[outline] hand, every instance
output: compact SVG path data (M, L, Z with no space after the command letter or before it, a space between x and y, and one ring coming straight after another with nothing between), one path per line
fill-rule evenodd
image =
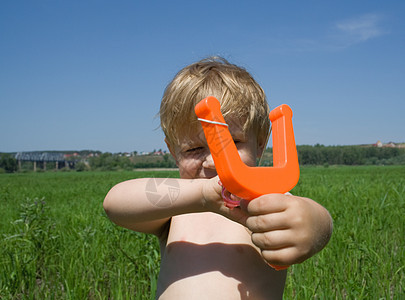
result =
M327 243L330 237L332 230L332 223L330 215L325 208L310 199L290 195L278 194L269 194L257 198L250 201L247 206L247 210L250 216L247 218L246 225L252 232L252 240L255 245L261 249L263 258L270 264L281 266L290 265L302 262L321 250Z
M241 207L235 207L233 208L226 205L222 196L222 186L218 176L210 179L204 179L204 183L202 188L203 202L203 206L209 211L220 214L234 221L246 226L246 222L248 215L245 209L241 209ZM245 208L245 204L246 200L241 199L233 195L229 194L230 198L235 201L239 200L243 203L240 204Z

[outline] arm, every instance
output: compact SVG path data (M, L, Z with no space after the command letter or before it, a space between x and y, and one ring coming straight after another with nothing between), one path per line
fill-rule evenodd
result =
M289 265L302 262L309 258L324 248L331 236L332 232L332 218L326 209L311 199L289 195L277 194L269 194L254 199L247 204L247 211L251 215L246 221L247 226L252 232L252 242L261 249L263 258L268 262L277 265Z
M164 178L143 178L130 180L120 183L113 187L108 193L103 203L103 206L109 218L115 223L120 226L136 231L160 235L166 224L172 216L185 213L199 211L201 208L201 180L187 180ZM159 200L165 202L159 204Z
M221 187L218 183L218 176L211 179L195 179L149 178L135 179L119 183L110 190L104 200L103 206L109 218L118 225L136 231L154 234L158 236L163 232L165 226L172 216L189 213L208 211L219 213L224 215L231 219L244 223L246 219L245 213L240 210L230 210L224 206L221 194Z

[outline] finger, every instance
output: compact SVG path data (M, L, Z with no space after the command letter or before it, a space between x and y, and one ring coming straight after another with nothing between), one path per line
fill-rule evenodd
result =
M279 213L271 213L260 215L249 216L246 221L246 225L250 230L250 231L258 233L263 232L271 231L275 230L288 229L290 228L287 216L284 212Z
M272 213L284 211L288 205L288 200L287 195L279 194L267 194L269 195L264 195L254 199L249 202L247 208L249 214L254 215L259 215L267 213Z
M299 253L299 251L293 247L287 247L289 248L285 248L274 250L263 250L261 253L263 258L269 263L273 265L282 266L286 266L291 265L302 262L306 259Z
M262 250L277 250L294 246L294 239L291 239L291 232L288 230L278 230L276 231L267 232L261 233L252 233L251 238L253 243Z

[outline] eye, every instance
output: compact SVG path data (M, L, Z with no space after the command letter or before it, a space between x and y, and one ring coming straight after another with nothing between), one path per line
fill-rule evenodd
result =
M193 147L195 148L191 148L185 151L188 153L193 153L201 151L205 148L201 147Z

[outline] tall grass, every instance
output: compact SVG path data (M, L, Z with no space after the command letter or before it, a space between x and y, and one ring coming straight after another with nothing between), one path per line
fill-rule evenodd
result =
M118 182L135 177L177 177L177 172L138 172L33 173L29 174L0 174L0 299L153 299L159 267L159 250L156 238L120 228L109 221L102 208L102 200L110 188ZM404 291L404 267L405 263L404 242L405 231L404 224L405 167L351 167L303 168L299 184L294 188L293 193L315 199L328 208L334 220L334 234L329 244L324 250L302 264L290 267L285 293L285 299L400 299Z
M149 299L154 293L159 266L159 253L157 240L153 237L123 229L112 224L107 218L102 207L102 200L109 189L116 183L137 176L173 176L173 173L98 173L43 173L0 175L0 233L2 237L0 248L0 298L9 299Z
M309 299L323 299L327 298L344 299L403 299L405 279L404 273L405 261L404 243L405 231L404 219L405 211L405 166L396 167L365 167L313 168L303 169L301 180L292 193L309 197L318 201L328 208L334 220L334 231L331 241L324 250L302 264L291 267L286 289L286 298Z

